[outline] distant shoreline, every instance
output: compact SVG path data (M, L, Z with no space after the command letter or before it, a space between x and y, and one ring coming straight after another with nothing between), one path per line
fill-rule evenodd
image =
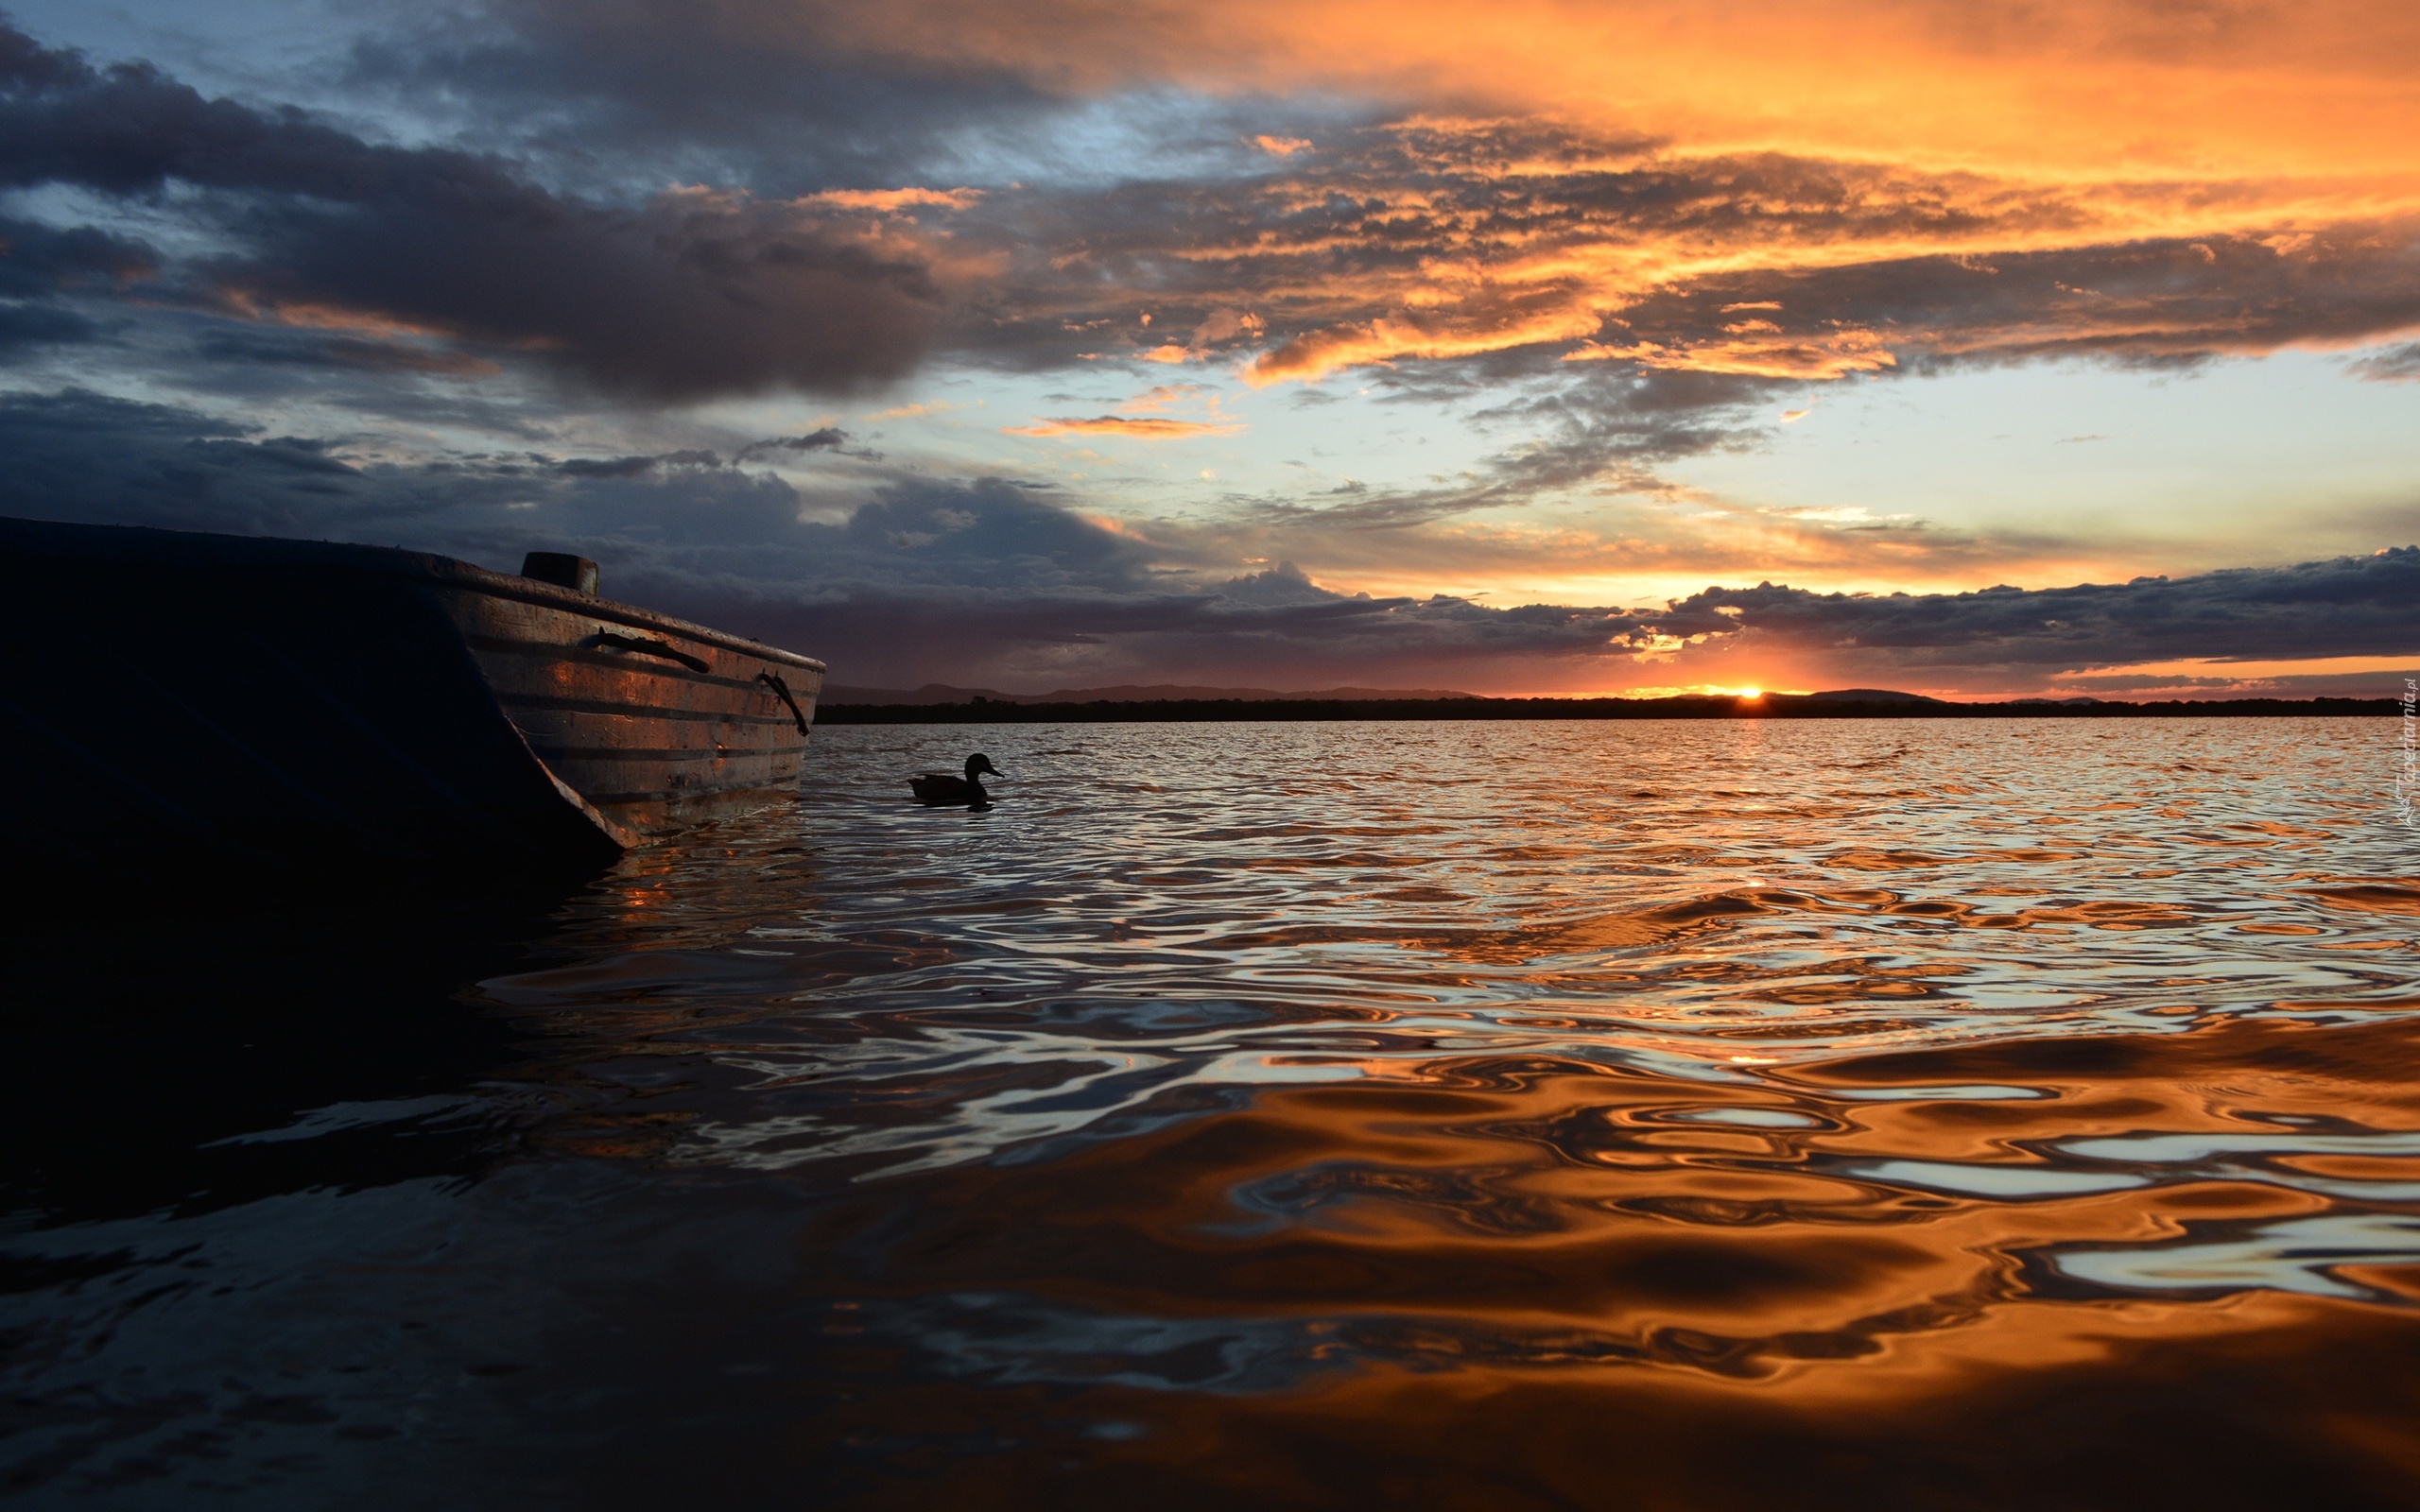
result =
M1493 698L1485 697L1349 700L1292 699L1197 699L1029 703L980 699L959 703L887 704L823 704L815 720L828 725L997 724L1171 722L1258 722L1771 718L1858 719L2397 716L2403 708L2397 699L2340 697L2060 703L1819 700L1794 696L1770 696L1752 703L1729 696L1689 696L1651 699Z

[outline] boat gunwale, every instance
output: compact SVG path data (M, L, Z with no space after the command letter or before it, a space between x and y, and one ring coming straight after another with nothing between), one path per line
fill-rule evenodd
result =
M619 650L609 651L579 643L569 644L466 632L464 642L475 653L485 652L504 656L520 656L622 672L641 671L668 679L739 692L755 692L762 688L761 680L709 671L700 672L680 665L631 661L631 656L647 654Z
M820 660L683 620L671 615L613 601L537 580L497 573L452 558L435 558L429 559L451 571L436 573L451 588L613 621L634 627L664 630L725 650L824 674L828 666ZM579 647L545 647L543 643L517 643L533 652L550 649L557 653L586 649ZM746 680L693 674L692 679L747 685Z

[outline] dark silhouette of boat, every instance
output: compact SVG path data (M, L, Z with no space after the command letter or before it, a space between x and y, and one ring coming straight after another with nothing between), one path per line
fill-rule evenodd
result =
M771 800L798 779L824 664L805 657L596 596L596 566L579 558L533 552L518 577L435 555L352 545L0 519L0 765L11 800L0 814L0 845L21 855L117 868L185 855L285 863L340 857L412 862L490 858L509 866L594 862L721 812Z

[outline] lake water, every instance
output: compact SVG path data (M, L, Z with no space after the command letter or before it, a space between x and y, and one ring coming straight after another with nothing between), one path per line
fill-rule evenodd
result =
M411 1507L1405 1506L1715 1508L2411 1507L2420 1489L2420 843L2394 817L2394 721L2276 719L1516 723L818 729L800 799L642 853L569 897L266 901L191 887L82 907L10 944L0 1277L0 1483L27 1505ZM976 739L1009 775L984 814L909 806L904 776L958 765Z

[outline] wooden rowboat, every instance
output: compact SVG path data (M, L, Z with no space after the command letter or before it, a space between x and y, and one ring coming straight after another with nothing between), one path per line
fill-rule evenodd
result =
M490 856L510 864L595 860L732 809L771 801L797 782L824 665L812 659L596 596L594 565L535 553L517 576L427 554L350 545L0 519L0 775L14 812L0 804L0 844L20 855L116 866L186 853L276 862L363 856L419 862Z

